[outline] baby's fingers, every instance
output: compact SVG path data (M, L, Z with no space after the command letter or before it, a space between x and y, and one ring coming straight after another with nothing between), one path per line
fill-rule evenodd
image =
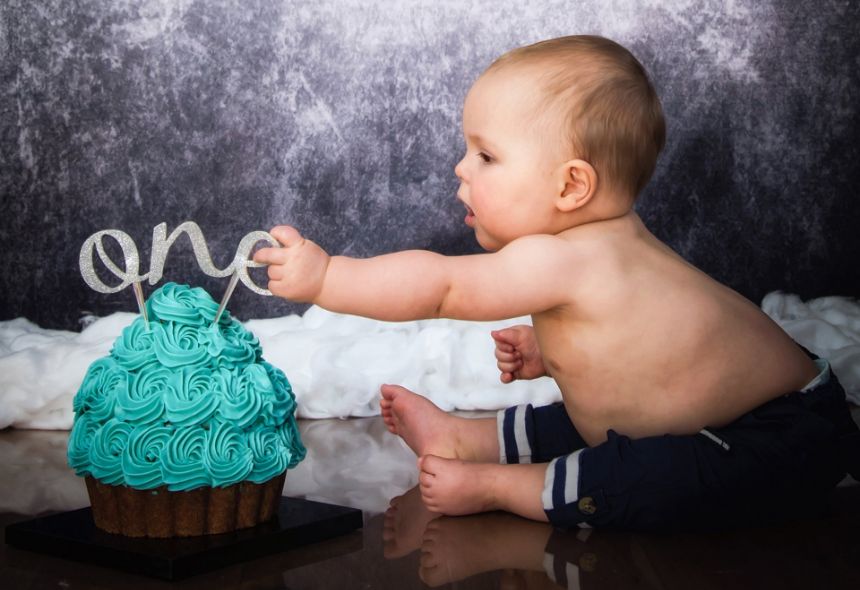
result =
M278 281L283 279L284 275L283 270L284 267L281 265L269 265L267 268L267 274L270 280L274 281Z
M287 248L301 244L304 239L298 231L294 227L283 225L272 228L269 233L279 242L285 247Z
M516 360L520 358L519 353L512 349L507 351L496 347L495 354L497 361L504 362L511 362Z
M519 339L515 329L508 328L504 328L506 329L491 331L491 336L494 340L497 347L506 347L511 348L518 343Z
M266 247L267 248L262 248L255 252L253 256L253 260L258 263L266 265L283 264L286 258L286 254L282 248Z
M520 360L513 360L515 361L505 362L499 361L497 364L498 369L503 373L514 373L520 370L523 366L523 362Z

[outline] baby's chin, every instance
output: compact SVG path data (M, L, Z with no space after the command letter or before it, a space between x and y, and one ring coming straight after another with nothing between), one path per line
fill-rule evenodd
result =
M476 240L483 250L490 252L496 252L506 245L497 239L493 238L478 230L475 231Z

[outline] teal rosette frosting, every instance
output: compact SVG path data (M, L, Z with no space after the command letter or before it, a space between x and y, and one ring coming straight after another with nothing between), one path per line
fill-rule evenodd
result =
M200 332L200 341L210 355L221 357L223 366L239 366L260 361L263 355L257 339L238 322L234 321L225 326L211 327Z
M281 370L262 360L260 364L263 366L273 386L274 396L267 397L264 403L264 421L267 416L271 420L266 424L275 425L283 423L288 417L292 415L296 407L294 395L290 384L285 375Z
M146 329L146 325L142 317L138 317L130 325L125 328L115 343L111 352L111 356L123 369L132 370L138 369L149 363L157 362L154 346L154 334Z
M110 418L113 414L117 391L127 388L127 376L112 357L104 357L91 364L79 389L73 400L73 409L76 414L88 414L89 418L103 422Z
M195 426L178 429L168 443L161 457L162 469L164 482L170 491L188 490L212 484L212 478L203 463L207 445L207 431L200 426Z
M213 326L218 305L203 289L168 283L153 293L146 305L149 315L149 326L139 317L121 332L109 355L97 360L90 366L73 402L75 418L68 446L68 464L80 475L91 475L104 483L150 489L165 485L174 492L205 486L226 486L243 481L263 482L296 465L306 455L295 423L295 397L284 373L264 360L257 338L226 312Z
M254 429L248 436L248 445L252 453L253 469L248 476L248 480L257 483L262 483L279 474L288 468L292 455L290 449L285 447L282 439L274 428Z
M226 341L226 345L222 353L226 360L238 366L256 362L261 360L262 355L261 348L257 339L251 332L247 330L238 322L233 322L228 325L224 331L224 336Z
M93 440L101 425L99 421L90 417L89 415L85 414L77 418L69 439L67 452L69 465L80 475L89 475L89 451Z
M165 398L166 420L176 426L202 424L208 422L219 406L219 399L213 392L217 382L209 368L199 367L183 367L179 372L175 372L171 375L168 385L170 394Z
M165 367L154 365L145 370L129 375L129 381L128 386L117 391L115 415L119 418L133 424L147 424L160 419L164 413L164 396L165 390L172 377L172 371Z
M206 450L204 462L212 478L212 486L223 487L235 482L244 480L254 467L253 455L247 443L246 437L241 429L227 422L222 422L216 427L208 431Z
M205 343L201 342L199 334L199 328L191 325L170 322L165 324L157 323L152 325L151 329L155 336L154 348L157 361L166 367L175 368L190 365L204 364L210 358Z
M217 312L218 305L204 289L198 287L192 288L186 285L180 285L170 282L165 284L151 295L146 305L149 317L172 323L204 327L211 324ZM223 323L229 323L230 318L226 310L218 322Z
M121 463L122 454L127 444L130 435L133 429L132 425L114 418L107 422L98 430L93 438L89 451L90 474L104 483L111 485L118 485L124 483L124 476Z
M131 435L122 456L121 462L126 484L137 489L153 489L163 484L162 465L162 454L173 434L173 429L165 426L156 426L148 428L138 428Z
M241 428L248 426L258 419L263 419L261 412L265 398L274 397L273 386L264 368L259 365L249 365L244 367L238 375L223 368L219 375L219 393L221 400L218 412L223 420L232 422Z
M295 421L287 421L278 428L277 432L282 441L284 448L289 449L291 453L290 459L288 467L293 468L306 457L306 450L302 443Z

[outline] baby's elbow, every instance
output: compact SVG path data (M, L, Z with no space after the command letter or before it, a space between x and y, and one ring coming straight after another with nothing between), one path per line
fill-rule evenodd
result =
M444 295L438 302L436 306L431 310L431 314L428 319L440 319L449 318L450 316L448 312L447 298Z
M471 320L475 314L473 302L474 298L467 293L448 287L443 292L438 305L434 311L434 317L438 319Z

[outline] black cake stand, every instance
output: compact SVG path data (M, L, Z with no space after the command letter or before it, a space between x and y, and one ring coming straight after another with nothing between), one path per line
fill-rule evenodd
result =
M168 539L131 538L104 532L95 527L90 508L50 515L8 525L5 530L5 543L17 548L169 580L176 580L346 534L362 527L362 512L356 509L297 498L282 497L277 518L252 528L222 534Z

